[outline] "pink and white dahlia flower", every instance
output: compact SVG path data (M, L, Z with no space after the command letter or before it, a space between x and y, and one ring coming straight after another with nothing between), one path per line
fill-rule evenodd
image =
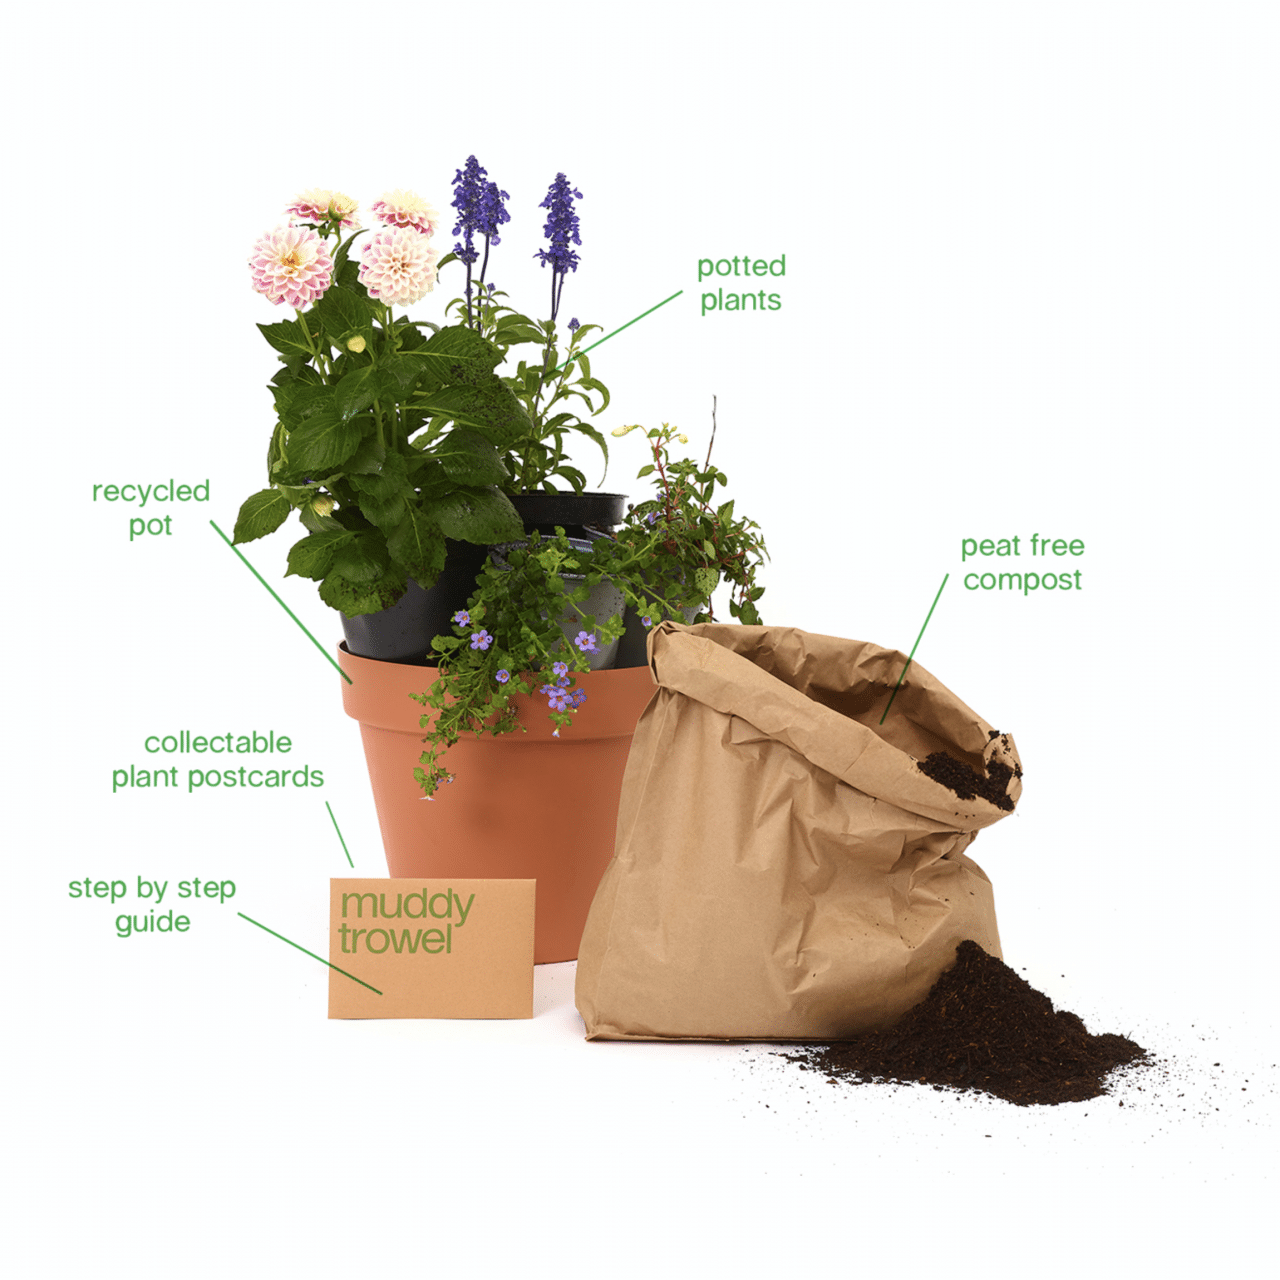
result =
M372 297L386 304L408 306L418 301L434 289L438 256L425 235L409 227L384 229L374 234L364 246L359 278Z
M265 234L256 242L250 261L253 289L278 305L286 302L299 311L319 299L331 285L334 264L323 239L312 229L299 226L281 226Z
M312 222L321 223L333 218L342 229L356 230L360 228L360 223L354 216L358 208L357 202L343 193L324 189L312 188L302 193L286 208L286 212Z
M412 192L397 189L383 195L370 206L370 211L383 222L396 227L411 227L428 236L432 235L438 227L441 215L427 202Z

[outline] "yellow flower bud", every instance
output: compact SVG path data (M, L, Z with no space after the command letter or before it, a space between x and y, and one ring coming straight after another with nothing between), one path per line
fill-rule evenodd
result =
M319 495L311 501L311 509L317 515L323 517L329 516L334 509L336 504L333 498L327 495Z
M611 433L614 437L623 437L635 430L640 428L640 424L632 424L615 428Z
M363 336L359 335L355 335L347 341L346 345L348 350L357 354L365 351L366 347L366 342Z
M676 436L676 438L679 442L686 445L689 441L689 437L685 433L681 433Z

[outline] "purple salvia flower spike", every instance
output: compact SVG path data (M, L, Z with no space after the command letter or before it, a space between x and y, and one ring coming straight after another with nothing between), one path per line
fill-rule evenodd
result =
M563 173L559 173L549 188L546 196L539 207L549 210L543 232L551 245L548 249L540 250L535 254L543 264L552 266L552 294L551 319L553 323L558 312L564 277L570 271L575 271L580 257L569 248L570 244L581 245L578 217L574 209L574 200L583 198L582 193L571 186Z

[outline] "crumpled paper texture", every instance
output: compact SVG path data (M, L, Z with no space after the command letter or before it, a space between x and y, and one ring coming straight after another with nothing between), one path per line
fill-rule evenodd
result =
M647 654L659 690L638 723L624 777L615 851L594 898L579 952L575 997L589 1039L833 1040L888 1026L921 1000L966 938L1001 956L991 884L965 852L979 830L1007 815L985 799L963 800L919 771L917 761L940 749L982 771L995 759L1015 769L1007 794L1016 803L1021 793L1020 762L1012 737L994 729L925 669L913 662L882 727L878 723L908 658L876 645L781 628L664 623L651 633Z

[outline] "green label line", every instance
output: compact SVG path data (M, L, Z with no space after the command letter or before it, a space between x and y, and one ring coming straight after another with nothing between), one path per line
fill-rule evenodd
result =
M682 294L684 290L680 290L636 317L575 354L572 360L590 351L671 301ZM564 361L557 367L557 371L573 361Z
M354 869L354 864L330 805L326 799L325 805L347 858L349 865Z
M382 995L381 991L305 948L277 933L271 929L241 912L236 912L239 916L247 921L306 954L377 994Z
M891 695L889 702L879 722L882 726L885 720L912 660L947 582L949 578L949 572L944 578L910 653L906 664Z
M353 683L351 679L335 660L262 577L254 567L232 542L214 521L210 520L211 525L223 540L304 633L337 671L348 684Z

